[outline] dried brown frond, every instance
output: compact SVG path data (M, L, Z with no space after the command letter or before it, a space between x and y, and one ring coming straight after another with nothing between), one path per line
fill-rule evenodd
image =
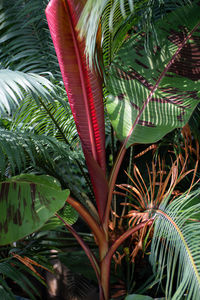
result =
M23 257L15 253L12 253L13 257L14 257L24 264L25 265L38 276L43 280L45 279L36 271L36 270L33 266L33 265L37 267L39 267L50 272L51 272L50 270L40 264L29 258L25 256Z

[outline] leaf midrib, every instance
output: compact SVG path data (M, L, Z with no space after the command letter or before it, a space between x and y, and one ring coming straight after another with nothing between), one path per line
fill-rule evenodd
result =
M126 146L139 120L141 116L148 104L151 100L155 92L158 88L162 80L171 66L174 62L176 58L180 52L186 44L189 39L190 39L192 35L197 29L200 25L200 23L197 23L190 32L184 40L170 60L162 72L154 86L151 91L147 99L144 103L137 116L134 123L131 128L124 142L124 146Z

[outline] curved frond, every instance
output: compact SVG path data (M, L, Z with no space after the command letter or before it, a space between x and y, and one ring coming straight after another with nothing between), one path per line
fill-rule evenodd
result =
M173 201L169 204L165 203L161 204L158 210L156 210L156 216L154 236L153 236L150 260L155 271L161 279L165 271L167 276L166 283L166 298L175 300L182 299L183 295L186 294L188 299L198 299L200 292L200 224L198 221L189 221L191 217L195 219L195 215L200 212L200 204L191 205L194 201L196 204L195 198L199 197L200 189L198 189L188 195L186 193Z
M19 71L37 73L46 72L47 70L51 72L59 79L61 79L59 68L54 48L49 33L44 11L48 1L46 0L34 0L34 2L30 0L26 1L22 0L7 0L2 2L0 9L0 56L1 66L4 68L8 68Z
M16 107L18 106L20 102L24 97L24 96L28 94L32 96L32 97L36 99L39 97L45 98L50 100L52 96L51 95L54 89L53 84L49 80L44 77L37 74L20 72L21 71L13 71L8 69L0 70L0 113L11 114Z
M39 98L38 104L32 97L26 96L22 102L20 106L16 111L12 121L12 128L19 130L23 130L36 133L55 137L59 140L64 141L73 148L79 143L79 139L74 120L68 103L66 98L61 103L58 99L59 95L56 95L56 99L50 103L48 99L43 98ZM63 91L62 98L66 97Z
M64 143L60 142L55 138L42 135L36 135L32 133L24 133L14 132L3 129L0 128L0 174L3 179L7 173L8 178L9 177L19 173L19 172L26 171L26 169L32 167L33 169L43 171L45 173L59 177L58 166L59 163L64 161L66 166L68 166L68 174L73 174L72 166L72 162L81 158L83 161L83 156L81 152L75 151L70 150L70 147Z
M10 257L7 258L7 259L0 263L0 293L1 299L14 300L16 299L16 296L14 295L14 291L11 290L11 287L9 287L5 279L9 279L16 283L32 300L37 300L36 296L39 296L39 293L30 279L23 273L27 271L27 267L26 267L21 264L12 262L15 260ZM15 266L14 268L12 267Z

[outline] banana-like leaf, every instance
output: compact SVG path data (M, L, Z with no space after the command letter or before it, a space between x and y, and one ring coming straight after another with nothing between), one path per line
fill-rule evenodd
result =
M96 41L99 31L99 22L101 25L101 40L103 51L104 61L104 65L107 66L114 56L116 49L120 47L122 42L130 29L146 28L151 31L151 41L156 42L156 32L154 29L154 21L166 15L169 11L176 10L178 6L184 5L187 3L191 4L191 0L181 0L177 1L171 0L166 1L160 0L88 0L87 1L79 21L78 26L81 36L86 36L86 49L85 49L90 65L93 66L96 47Z
M95 72L89 70L84 53L84 42L80 42L78 38L78 34L75 28L81 11L83 2L75 0L51 0L47 6L46 13L48 23L58 59L69 101L81 141L86 160L91 178L93 178L92 183L93 184L100 216L103 217L104 210L106 203L107 195L107 184L105 178L105 139L104 116L104 112L101 83ZM101 169L101 180L96 180L96 169Z
M200 24L199 20L200 10L200 4L191 6L186 6L168 14L167 17L157 22L156 29L159 42L159 46L152 50L152 53L147 55L144 48L145 32L131 37L124 43L110 67L106 85L110 94L107 101L107 107L112 124L120 140L125 141L126 147L134 143L149 143L156 142L169 132L175 128L182 127L189 119L194 109L200 100L200 29Z
M196 197L199 197L200 189L196 191L192 192L188 196L186 193L174 200L169 205L166 201L162 203L156 213L155 229L151 249L150 261L153 266L154 272L162 281L164 272L167 275L165 295L166 299L181 300L186 293L186 299L189 300L198 299L200 294L200 222L189 220L200 212L200 204L192 205L191 204Z
M32 233L38 229L57 211L62 208L69 194L69 190L61 190L61 189L58 183L54 178L47 176L26 175L28 174L10 178L9 180L0 183L0 209L1 213L0 218L0 245L4 245L20 239Z

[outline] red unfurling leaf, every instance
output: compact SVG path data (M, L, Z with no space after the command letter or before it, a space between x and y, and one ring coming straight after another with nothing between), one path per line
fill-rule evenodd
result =
M105 178L101 184L101 192L99 187L99 183L94 179L96 170L93 168L94 164L101 168L104 178L106 173L105 152L105 138L104 115L104 110L102 92L102 87L100 78L95 72L90 70L87 64L84 52L84 41L80 41L76 27L78 19L82 10L83 1L73 0L51 0L46 9L46 15L50 31L58 59L64 83L73 115L82 144L82 147L85 155L89 173L92 180L95 196L102 192L101 201L98 196L96 197L100 218L102 218L104 213L107 197L107 184ZM92 164L89 162L95 160ZM102 186L103 184L103 194L102 191Z

